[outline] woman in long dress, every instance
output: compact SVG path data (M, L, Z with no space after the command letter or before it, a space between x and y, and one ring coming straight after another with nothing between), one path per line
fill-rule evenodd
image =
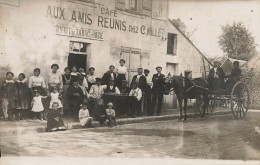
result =
M120 90L122 87L122 81L125 80L126 80L127 69L125 65L125 61L126 60L122 59L119 61L120 64L121 65L117 67L117 73L118 75L115 82L115 84Z
M64 70L65 74L62 75L63 85L63 108L65 115L68 115L69 110L69 106L67 94L68 86L69 88L71 81L71 77L70 70L67 66Z

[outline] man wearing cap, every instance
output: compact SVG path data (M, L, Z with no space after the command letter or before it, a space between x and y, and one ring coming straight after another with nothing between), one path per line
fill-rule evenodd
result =
M114 72L115 67L112 65L109 66L109 71L104 74L102 78L101 84L103 85L107 85L108 86L109 85L109 81L112 80L115 82L116 78L116 74Z
M159 66L157 67L156 68L157 74L154 74L152 78L153 85L152 90L152 110L150 115L152 115L154 114L155 104L156 106L156 102L158 99L157 114L158 116L161 115L162 101L165 89L164 90L165 80L165 75L164 75L161 73L162 69L163 68Z
M214 61L213 63L213 67L214 68L210 69L208 78L209 84L209 88L212 90L217 91L220 89L218 88L223 88L224 81L225 75L225 74L222 68L220 67L218 62L216 61Z
M232 89L235 83L240 80L241 73L241 69L239 67L239 63L238 61L234 61L233 64L233 68L231 72L231 75L229 76L225 76L230 78L226 81L226 85L227 89Z
M95 69L94 67L90 67L89 70L89 74L87 76L88 89L88 93L92 85L94 85L96 82L96 76L94 75Z
M145 91L146 84L147 82L145 76L143 74L143 68L139 68L137 69L138 73L137 75L133 76L130 87L131 87L132 89L133 83L137 83L138 88L139 88L143 91Z

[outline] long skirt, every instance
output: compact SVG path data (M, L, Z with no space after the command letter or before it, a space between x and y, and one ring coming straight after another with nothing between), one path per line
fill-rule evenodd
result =
M47 123L47 131L55 131L65 129L65 126L63 121L60 117L58 120L52 119L48 120Z
M122 86L122 81L125 80L126 80L126 75L124 74L118 74L117 78L116 79L115 84L120 90Z
M69 85L63 85L63 108L65 112L66 110L66 114L69 108L69 101L67 96L67 92Z

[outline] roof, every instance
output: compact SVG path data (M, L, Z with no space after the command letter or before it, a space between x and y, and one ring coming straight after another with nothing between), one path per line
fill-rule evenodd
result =
M196 47L196 49L208 63L212 66L214 65L207 59L207 58L194 44L180 29L174 25L174 23L169 19L168 19L171 24L186 38L195 49Z

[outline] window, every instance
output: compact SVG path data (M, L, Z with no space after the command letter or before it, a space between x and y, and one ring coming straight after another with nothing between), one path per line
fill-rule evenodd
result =
M176 51L177 41L177 35L172 33L168 33L167 48L167 54L174 55L176 55Z

